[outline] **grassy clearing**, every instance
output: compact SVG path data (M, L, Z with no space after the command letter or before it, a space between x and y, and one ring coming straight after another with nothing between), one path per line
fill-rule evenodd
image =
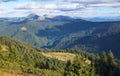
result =
M26 73L13 71L10 72L6 71L0 70L0 76L37 76L39 75L35 75Z
M44 56L52 58L57 58L58 60L65 61L65 62L69 60L73 61L75 56L77 55L70 53L55 52L50 52L48 53L42 53Z

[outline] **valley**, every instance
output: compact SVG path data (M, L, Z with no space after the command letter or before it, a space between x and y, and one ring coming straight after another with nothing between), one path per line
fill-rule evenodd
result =
M6 18L7 19L0 19L0 35L2 35L10 37L21 41L24 41L38 48L49 49L53 49L57 50L64 49L81 49L81 50L90 52L95 53L102 53L100 52L105 51L107 52L111 50L115 55L118 58L120 58L120 57L118 54L120 45L119 47L120 38L119 40L120 30L119 32L120 27L120 23L119 21L101 22L94 22L88 21L81 19L77 19L66 16L52 16L52 17L48 15L41 16L45 18L41 20L40 21L40 17L42 17L35 14L30 14L29 16L20 18L13 18L13 21ZM14 20L16 19L17 21Z

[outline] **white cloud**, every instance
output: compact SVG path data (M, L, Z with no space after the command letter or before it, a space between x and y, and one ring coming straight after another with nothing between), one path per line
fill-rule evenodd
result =
M7 7L3 6L0 6L0 10L2 11L7 10Z
M34 1L41 1L46 2L51 1L64 2L73 2L80 3L78 2L89 3L96 3L94 2L98 3L103 2L101 3L105 2L108 3L115 2L119 2L119 0L31 0Z
M117 8L118 11L120 7L120 2L117 0L34 0L30 1L28 0L22 3L17 3L17 2L12 5L13 4L6 6L8 7L5 7L1 6L0 9L1 10L3 11L0 11L0 15L1 17L3 13L5 17L6 16L13 16L11 15L16 16L16 15L19 16L25 16L27 14L32 13L36 13L40 15L48 14L53 15L63 15L74 16L85 17L100 16L117 15L119 15L119 12L114 11L113 9L116 9L112 7L117 7ZM110 12L109 10L105 10L108 9L104 7L112 8L112 10ZM103 9L103 10L99 9L98 11L99 7ZM0 0L0 1L4 1L2 0ZM10 0L6 0L8 1L9 1ZM6 2L8 3L10 2Z
M34 2L28 2L21 4L17 4L13 6L15 9L38 9L39 7L39 5Z
M102 3L98 4L90 4L89 7L119 7L120 5L120 3Z
M80 3L78 2L89 3L109 3L114 2L118 2L118 0L63 0L66 2L75 2Z
M54 4L41 4L33 2L27 2L27 3L16 5L14 5L15 9L56 9L56 5Z
M20 9L18 10L22 9L20 10L27 9L25 10L32 9L38 9L36 10L43 9L49 9L54 10L52 9L57 10L55 9L60 10L72 10L82 8L85 6L83 5L78 4L80 3L65 3L51 4L42 4L30 2L28 3L26 3L18 5L14 5L15 9Z
M70 11L79 9L84 8L84 5L82 5L78 3L63 3L61 4L60 4L56 7L59 9L64 11L68 11L66 10Z

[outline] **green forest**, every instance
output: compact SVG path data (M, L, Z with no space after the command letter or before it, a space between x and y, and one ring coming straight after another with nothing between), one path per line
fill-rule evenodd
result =
M18 70L22 72L27 73L33 74L37 76L120 76L120 60L115 58L113 53L111 52L113 51L105 52L104 51L100 54L94 54L83 51L77 50L71 49L73 50L68 49L64 50L59 50L59 52L63 53L65 53L67 52L75 54L77 56L75 56L73 61L69 60L65 61L62 61L56 58L52 58L44 56L42 53L45 52L43 53L49 52L53 52L53 49L49 51L38 48L36 48L26 43L12 39L7 37L1 36L0 39L0 67L1 69L12 70ZM58 52L58 51L56 51L54 50L54 52Z

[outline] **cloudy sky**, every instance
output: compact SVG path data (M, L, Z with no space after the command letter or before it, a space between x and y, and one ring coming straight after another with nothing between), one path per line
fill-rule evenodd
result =
M113 17L120 16L120 0L0 0L0 17L21 17L26 16L31 13L35 13L39 15L46 15L44 14L53 15L63 15L75 17L81 17L85 18L90 17L107 17L111 16Z

